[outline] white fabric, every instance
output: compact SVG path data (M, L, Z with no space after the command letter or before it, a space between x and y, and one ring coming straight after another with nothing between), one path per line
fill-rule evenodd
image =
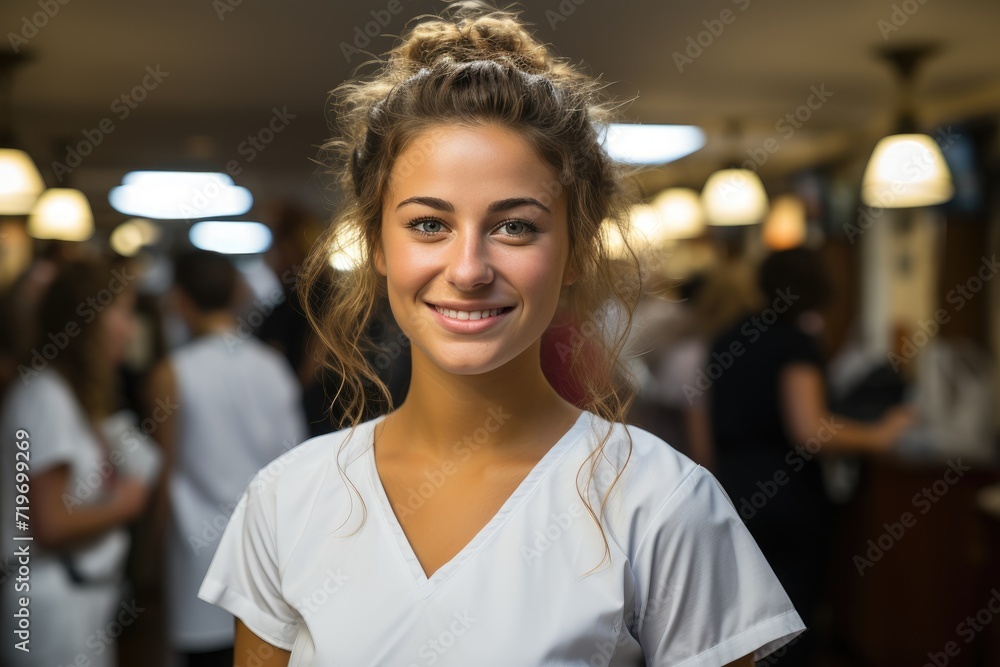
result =
M232 644L234 631L231 615L196 598L198 590L229 517L252 476L270 461L308 437L306 420L300 400L300 387L286 360L272 348L252 337L241 337L231 330L200 337L175 352L170 358L178 389L178 397L164 397L164 403L176 401L178 418L174 465L169 481L172 521L167 547L167 601L170 639L176 649L189 652L220 649Z
M231 611L262 639L291 652L290 665L342 665L406 667L412 665L650 665L678 667L718 667L753 652L758 660L790 641L806 628L721 486L710 473L649 432L628 425L633 445L632 457L614 488L604 521L612 560L588 575L604 554L604 542L576 490L576 472L611 424L585 411L573 427L549 450L495 516L461 552L427 579L395 518L374 464L371 434L380 417L361 424L347 442L340 464L363 498L367 510L364 525L356 532L363 510L337 469L337 455L350 430L315 437L282 456L254 477L233 514L198 596ZM616 423L589 496L594 508L628 453L626 427ZM587 480L589 462L579 478Z
M28 432L30 476L33 480L62 463L70 467L64 499L71 507L91 503L100 498L110 469L104 453L70 387L57 371L48 367L36 376L27 376L24 381L16 380L6 395L0 425L2 436L2 484L0 531L4 569L0 610L3 641L0 654L2 664L9 667L42 665L85 664L103 667L113 667L116 663L116 648L108 633L114 629L116 611L119 607L120 583L111 582L81 587L71 581L59 559L33 542L15 541L13 537L27 534L15 527L15 455L18 429ZM128 550L129 538L125 528L117 528L105 534L90 550L92 555L106 554L100 569L120 576ZM31 631L30 654L15 649L14 616L20 596L29 596ZM14 550L28 544L30 554L29 571L29 591L17 590L15 579L19 565ZM37 513L29 507L29 524L37 519ZM86 558L80 558L80 565L86 565Z

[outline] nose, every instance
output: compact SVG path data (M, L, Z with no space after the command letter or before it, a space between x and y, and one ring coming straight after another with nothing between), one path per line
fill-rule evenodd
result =
M444 274L446 280L460 290L471 291L478 287L492 282L494 275L489 255L488 240L478 231L478 225L467 225L465 230L460 232L455 240L451 242L446 258L447 264Z

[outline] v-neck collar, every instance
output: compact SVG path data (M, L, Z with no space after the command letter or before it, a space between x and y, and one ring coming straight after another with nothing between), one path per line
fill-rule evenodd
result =
M404 561L414 581L418 593L423 597L428 596L455 573L499 531L526 498L591 424L591 413L584 410L573 425L539 460L495 514L471 540L454 556L440 567L428 579L394 512L378 473L374 453L374 442L375 428L387 415L382 415L371 421L367 437L366 460L370 482L376 497L376 501L385 523L393 537L397 550Z

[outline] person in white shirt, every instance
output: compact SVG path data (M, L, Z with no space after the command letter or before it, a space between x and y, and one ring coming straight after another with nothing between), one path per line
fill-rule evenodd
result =
M151 400L168 397L178 405L153 433L168 455L164 486L168 492L169 512L161 502L161 516L171 518L166 533L165 591L170 644L190 666L231 664L234 629L231 615L198 599L196 593L212 559L219 537L248 482L259 469L308 436L298 383L285 357L237 326L236 306L238 271L226 256L214 252L195 250L182 253L174 262L174 288L171 301L193 337L152 370L149 382Z
M118 664L116 640L124 627L116 618L131 624L138 614L135 600L125 594L125 570L131 542L127 526L145 510L150 488L147 480L122 470L123 455L105 429L116 408L115 368L123 359L134 333L135 276L126 265L116 268L100 257L75 259L60 266L41 299L30 328L38 335L4 396L0 424L4 435L0 453L0 585L0 664L9 667L88 664L97 667L114 667Z
M607 318L609 310L633 313L643 270L634 255L612 260L604 225L626 232L628 204L620 174L602 146L598 125L609 119L596 82L538 44L513 14L476 3L453 3L442 16L413 25L373 79L346 82L335 93L341 132L330 144L342 173L343 207L307 262L304 305L339 244L356 242L354 268L338 274L323 311L308 310L353 418L351 427L310 439L264 467L247 487L229 522L198 595L236 616L235 664L391 666L647 665L693 667L752 664L793 640L806 628L724 491L710 473L648 432L622 423L630 398L618 355L630 318ZM364 326L384 295L413 352L410 390L397 408L365 359ZM581 324L561 355L585 393L584 410L556 393L541 370L540 338L563 307ZM378 418L361 421L368 400L388 406ZM574 363L585 348L586 364Z

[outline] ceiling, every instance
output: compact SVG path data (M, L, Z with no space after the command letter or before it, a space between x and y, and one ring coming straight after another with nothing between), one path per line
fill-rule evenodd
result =
M4 0L0 12L6 40L32 56L14 80L14 123L18 137L34 156L50 186L69 183L89 194L102 227L124 219L107 206L106 192L131 169L173 167L225 170L230 163L237 183L253 190L259 203L282 197L294 198L322 215L330 203L312 158L327 135L326 94L366 59L343 51L374 16L382 16L385 34L398 34L410 18L445 6L428 0L367 0L349 3L290 0L278 4L251 0L175 1L75 0ZM642 177L647 191L677 183L698 186L719 163L755 153L765 182L819 161L864 161L877 138L891 128L897 94L891 69L874 54L877 48L932 41L942 49L920 69L916 94L920 120L926 127L1000 112L1000 50L996 48L1000 6L995 0L838 0L710 0L699 2L649 2L593 0L544 0L521 4L538 37L607 82L626 122L698 124L706 128L710 141L702 151ZM785 121L819 89L826 98L797 129ZM259 150L244 142L270 124L280 130ZM71 146L90 153L71 169L53 168L54 161L71 166ZM379 37L366 48L378 53L392 45L390 37ZM144 99L129 106L120 98L138 86ZM739 138L727 136L724 130L732 120L742 128ZM700 39L703 46L686 52L692 60L678 64L678 56ZM45 4L59 7L50 18L42 13Z

